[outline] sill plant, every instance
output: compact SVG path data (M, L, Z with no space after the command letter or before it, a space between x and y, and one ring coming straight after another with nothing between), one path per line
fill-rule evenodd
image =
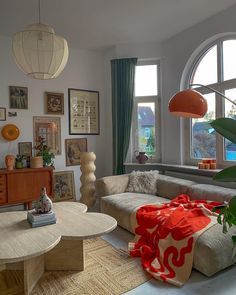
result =
M46 142L46 140L42 137L40 135L36 141L36 145L34 147L35 150L37 151L36 156L42 156L43 160L43 165L46 166L50 166L54 168L54 163L53 158L54 160L55 156L51 151L50 153L50 147L49 147L45 144Z
M225 234L230 226L236 225L236 196L234 196L229 203L226 201L224 205L215 207L213 211L219 210L218 223L223 224L223 231ZM213 128L220 134L227 139L236 144L236 120L229 118L220 118L215 120L210 123ZM216 174L213 179L217 181L228 182L236 182L236 166L233 166L226 168ZM233 235L232 238L233 241L236 245L236 235Z

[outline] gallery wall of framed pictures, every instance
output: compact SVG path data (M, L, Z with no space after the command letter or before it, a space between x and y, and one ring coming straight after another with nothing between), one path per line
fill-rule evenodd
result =
M89 151L89 135L100 135L100 129L99 92L94 90L87 90L76 88L68 88L68 97L65 97L63 92L53 90L45 91L36 99L41 101L42 109L38 109L38 115L34 112L31 117L32 133L24 134L24 137L17 140L17 149L14 154L25 155L28 159L36 154L35 148L37 138L41 136L45 139L45 143L56 156L60 156L60 163L64 158L64 165L60 165L59 170L57 170L57 164L55 159L54 182L54 201L69 200L74 200L76 194L74 189L79 183L74 181L74 173L77 169L61 171L64 167L80 166L80 153ZM9 93L8 105L0 106L0 121L16 122L25 119L25 113L28 121L32 106L32 89L26 86L15 86L13 84L7 88ZM62 125L61 120L65 116L63 121L67 123ZM20 130L20 135L25 131ZM63 137L62 132L61 128L63 128Z

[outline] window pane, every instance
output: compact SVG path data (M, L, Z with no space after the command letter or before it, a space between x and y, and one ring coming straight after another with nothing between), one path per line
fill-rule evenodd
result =
M191 150L191 157L196 159L209 158L215 158L216 156L216 137L214 129L210 126L209 122L210 122L215 119L215 93L211 93L203 96L207 99L208 107L208 111L206 115L202 118L196 119L192 119L192 127Z
M236 58L235 54L236 50L236 40L228 40L223 42L223 72L224 80L228 80L231 79L236 78Z
M138 119L138 151L142 151L146 152L147 155L152 156L156 153L155 139L155 104L154 102L152 103L138 103L138 108L137 112L138 116L137 121Z
M143 66L136 66L135 79L135 96L148 96L157 95L157 90L158 92L157 85L157 65L147 65Z
M217 82L217 49L216 45L215 45L204 55L197 66L195 72L194 70L193 76L192 83L196 83L206 85L212 84Z
M224 139L224 156L225 160L235 161L236 159L236 144L235 144L230 141L226 139ZM236 106L226 100L224 100L225 102L225 117L236 119ZM225 91L225 95L229 98L236 102L236 88L232 89L230 89Z

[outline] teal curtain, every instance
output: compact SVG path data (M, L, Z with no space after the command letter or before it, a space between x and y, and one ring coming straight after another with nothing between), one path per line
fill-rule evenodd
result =
M112 112L113 134L113 174L121 174L125 173L124 165L123 165L126 157L129 145L131 125L133 105L134 91L134 87L135 67L137 63L137 58L128 58L124 59L115 59L111 61L112 90Z

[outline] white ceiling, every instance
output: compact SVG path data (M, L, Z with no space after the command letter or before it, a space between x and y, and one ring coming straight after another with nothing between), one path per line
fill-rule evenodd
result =
M61 35L66 38L70 46L81 48L102 48L118 44L160 41L176 34L235 4L236 0L41 0L41 22L50 25L55 29L56 34ZM13 33L24 29L28 24L38 22L38 0L0 0L0 34L11 36Z

